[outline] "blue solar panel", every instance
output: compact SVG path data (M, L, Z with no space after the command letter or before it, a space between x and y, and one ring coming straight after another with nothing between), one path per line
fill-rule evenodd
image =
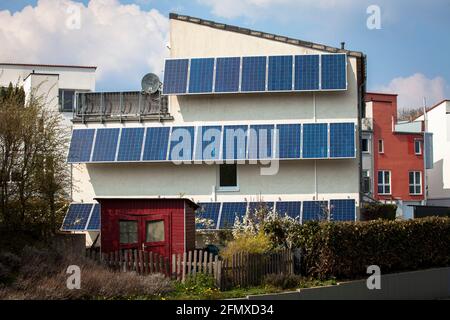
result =
M118 161L139 161L141 157L141 153L144 133L145 128L123 128L121 134L118 156Z
M195 127L191 126L183 126L179 127L172 127L170 138L170 147L169 160L178 161L189 161L193 159L194 140L195 132Z
M231 57L229 58L216 58L216 69L215 88L215 92L239 92L240 61L240 57Z
M250 125L250 131L248 145L248 159L267 159L272 158L273 152L273 143L274 125Z
M195 160L219 160L220 157L222 126L203 126L201 127L197 127L196 147L195 154Z
M247 203L245 202L225 202L222 204L222 208L220 222L220 229L232 228L234 224L236 216L237 217L241 218L245 215L247 208Z
M295 57L295 77L294 90L319 90L319 55L300 55Z
M330 123L330 157L355 157L355 127L354 123Z
M278 134L278 146L276 146L279 159L296 159L300 158L301 129L301 124L277 124Z
M327 157L328 149L328 128L327 124L303 124L303 144L302 148L303 152L303 158L323 158Z
M164 75L163 94L173 94L186 93L189 59L174 59L172 60L166 60L165 65Z
M189 93L203 93L212 92L213 83L214 63L214 58L199 58L195 59L191 59L190 69L189 86Z
M72 204L70 205L63 222L61 229L65 231L81 231L85 230L86 226L93 204L83 204L79 203L77 204Z
M231 125L229 126L224 126L224 131L222 144L223 154L223 159L234 160L239 160L246 159L247 141L247 136L248 126L244 125Z
M268 90L275 91L292 90L292 82L293 56L269 56L268 77Z
M90 159L91 152L95 130L93 129L76 129L72 131L72 136L69 150L68 159L68 163L84 162L88 162Z
M252 214L259 210L266 210L270 212L273 212L274 206L274 202L250 202L248 208L249 213Z
M97 129L94 150L92 158L92 161L115 161L116 152L118 140L120 129L116 128L110 129L103 128L101 129Z
M330 216L331 220L336 221L355 221L355 200L351 199L347 199L343 200L330 200Z
M277 214L282 215L282 216L287 215L292 218L295 219L300 219L301 202L299 201L280 201L276 202L276 210Z
M205 224L197 224L196 227L198 229L216 229L220 210L221 203L219 202L212 202L210 203L199 203L200 208L197 209L196 213L199 218L209 219L212 220L214 225L209 227L204 225Z
M241 91L253 92L254 91L265 91L266 85L266 57L262 56L257 57L243 57L242 64L242 72Z
M146 136L143 157L143 161L158 161L158 160L162 161L167 159L167 151L170 131L170 127L149 127L146 132Z
M342 89L346 89L346 54L326 54L321 56L321 80L322 84L321 89L325 90Z
M328 202L326 201L304 201L303 204L302 222L310 221L314 221L327 220L328 218L328 213L327 215L328 207Z
M93 208L91 216L86 229L89 231L99 231L100 229L100 223L101 219L100 212L100 205L98 204L94 204L94 208Z

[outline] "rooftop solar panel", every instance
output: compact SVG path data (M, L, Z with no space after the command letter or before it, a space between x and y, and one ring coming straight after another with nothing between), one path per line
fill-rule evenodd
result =
M100 223L101 219L100 212L100 204L94 204L86 229L88 231L100 231Z
M189 86L189 93L208 93L212 92L213 83L214 63L214 58L199 58L195 59L191 59L190 67Z
M301 131L301 124L277 124L278 136L278 144L276 147L276 151L280 159L296 159L300 158Z
M72 133L71 141L69 149L68 158L68 163L86 162L90 162L90 158L93 141L95 130L93 129L74 129Z
M346 89L347 85L346 68L346 54L325 54L321 56L321 90L335 90Z
M303 135L302 158L326 158L328 153L328 124L303 124Z
M299 55L295 57L295 79L294 90L319 90L319 55Z
M165 62L163 94L182 94L186 93L189 61L189 59L170 59Z
M203 224L197 224L196 227L198 229L216 229L217 227L218 220L221 204L220 202L212 202L208 203L199 203L199 207L196 212L197 217L212 220L213 225L211 226L207 226Z
M118 161L139 161L141 157L142 146L143 142L144 132L145 128L123 128L121 134L119 149L118 156Z
M266 87L266 56L259 56L257 57L243 57L242 62L242 70L241 91L246 92L250 92L265 91Z
M97 129L94 148L92 159L92 161L115 161L116 155L117 146L120 129L118 128L100 128L102 129Z
M273 154L274 132L274 125L250 125L250 131L248 145L248 159L268 159L272 158Z
M195 158L197 160L220 160L220 154L222 134L222 126L202 126L197 128Z
M188 161L193 160L194 139L195 135L195 127L191 126L182 126L178 127L172 127L170 138L170 147L169 160L176 161Z
M327 220L328 218L328 201L304 201L303 203L302 220L303 223L309 221L316 221Z
M214 92L239 92L240 65L241 57L229 57L227 58L216 58L216 66L215 87Z
M223 159L234 160L241 160L246 159L247 145L248 125L230 125L228 126L224 126L224 131L222 143L223 155Z
M76 203L70 205L65 217L62 225L61 230L68 231L81 231L85 230L88 219L90 215L93 204L88 204L80 203L74 204Z
M275 210L277 214L282 215L286 215L294 219L300 220L301 210L301 202L299 201L277 201Z
M330 220L337 221L355 221L355 212L356 208L355 204L355 200L351 199L346 199L342 200L330 200Z
M293 56L269 56L268 73L268 91L281 91L292 90L292 81L293 71L292 73L293 65Z
M146 133L144 149L143 156L143 161L163 161L167 159L167 152L169 141L170 127L148 127Z
M234 224L236 217L242 218L245 214L247 209L247 202L224 202L222 205L222 209L220 217L220 229L225 229L232 228Z
M330 157L355 157L355 123L330 123Z

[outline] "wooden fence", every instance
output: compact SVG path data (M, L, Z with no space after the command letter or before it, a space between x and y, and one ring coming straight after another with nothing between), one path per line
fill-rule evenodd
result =
M137 272L138 274L145 275L153 273L163 273L172 279L184 282L188 278L201 273L210 275L215 279L217 286L223 289L238 286L242 287L260 285L267 274L293 274L294 269L293 264L293 253L289 250L284 250L276 253L268 254L252 254L241 252L222 260L210 253L200 250L196 250L181 254L173 254L171 258L161 256L155 253L139 250L125 250L100 254L99 250L87 250L87 257L98 261L110 268L117 271L128 272Z

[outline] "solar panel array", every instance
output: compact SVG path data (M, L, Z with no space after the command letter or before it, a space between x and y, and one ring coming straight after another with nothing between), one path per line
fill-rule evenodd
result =
M71 203L65 217L62 225L60 230L67 231L100 231L100 205L96 203Z
M160 162L171 161L216 160L303 159L351 158L356 157L355 142L355 123L329 123L287 124L235 125L225 125L169 127L156 127L80 129L74 129L68 156L68 163L99 162L123 162L146 161Z
M198 217L212 220L211 226L197 224L197 228L205 230L229 229L233 227L237 216L240 220L248 212L252 213L256 209L263 207L270 211L274 210L281 215L286 215L301 222L328 220L335 221L356 221L356 211L355 200L351 199L346 199L342 200L318 201L287 201L265 202L215 202L199 203L200 208L196 212Z
M169 95L227 93L272 92L295 91L340 90L347 90L347 61L346 54L295 55L271 56L255 56L212 58L168 59L165 64L163 94Z

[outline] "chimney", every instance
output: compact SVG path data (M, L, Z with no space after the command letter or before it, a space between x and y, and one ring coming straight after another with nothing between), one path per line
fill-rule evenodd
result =
M345 42L341 42L341 49L344 50L345 50Z

